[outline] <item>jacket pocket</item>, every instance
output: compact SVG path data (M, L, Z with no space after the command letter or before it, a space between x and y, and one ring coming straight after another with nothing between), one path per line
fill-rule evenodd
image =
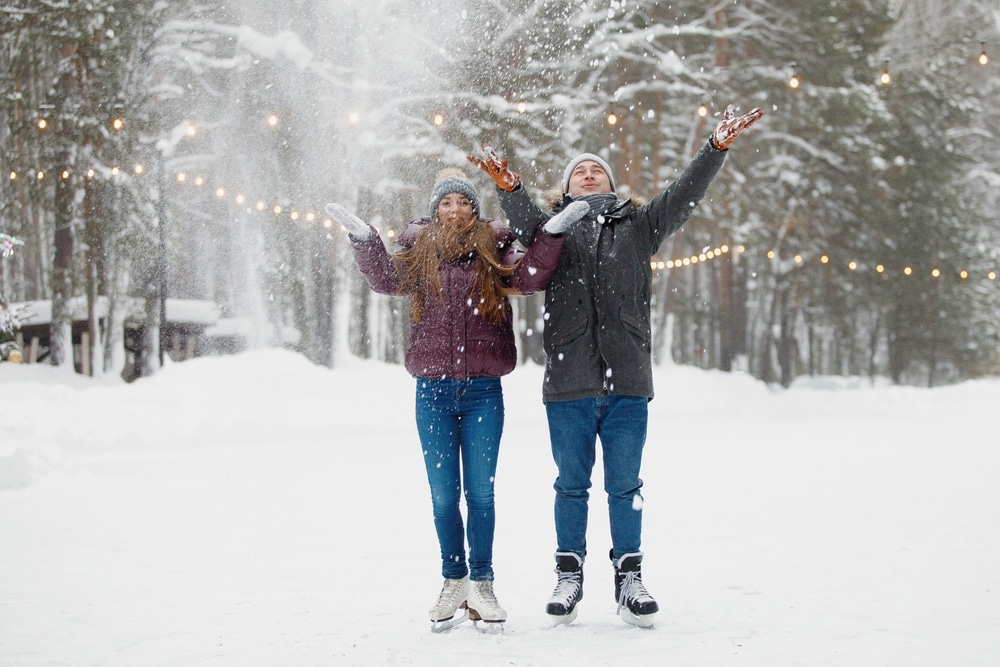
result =
M547 327L546 332L549 336L549 343L554 346L562 346L570 343L580 337L586 331L588 323L587 319L585 315L581 315L573 318L568 318L556 331L554 327Z
M650 333L649 328L645 323L622 308L619 313L620 320L624 328L632 335L640 339L648 345L650 338Z

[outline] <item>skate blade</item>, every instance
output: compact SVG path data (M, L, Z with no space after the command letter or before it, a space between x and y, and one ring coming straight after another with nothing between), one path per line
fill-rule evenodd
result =
M622 619L627 623L634 626L642 628L652 628L654 623L654 614L641 615L637 615L631 612L627 607L623 607L620 612Z
M478 631L485 634L502 634L504 630L503 625L505 620L489 620L483 619L477 610L469 608L468 613L469 617Z
M468 619L468 615L465 609L460 609L452 618L440 621L432 621L431 630L432 633L440 633L445 632L462 623Z
M577 618L578 608L576 606L569 614L563 615L554 615L550 614L548 615L551 621L553 627L572 623Z
M473 623L477 631L484 634L495 635L499 635L504 633L504 621L494 621L474 620Z

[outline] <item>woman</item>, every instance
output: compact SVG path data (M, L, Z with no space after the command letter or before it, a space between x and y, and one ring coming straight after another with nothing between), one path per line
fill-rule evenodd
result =
M546 287L558 261L566 228L585 214L589 207L568 208L562 216L551 218L526 254L514 246L514 235L501 223L480 217L480 201L474 185L458 170L441 171L432 189L428 216L410 222L398 241L403 250L390 255L377 232L337 203L326 206L327 212L349 232L357 264L374 292L411 298L411 329L404 367L416 380L416 421L432 498L434 522L440 547L444 581L439 597L429 613L433 631L445 630L469 618L487 623L482 629L500 631L507 616L493 592L494 480L504 419L504 407L500 377L512 371L517 360L509 295L539 292ZM463 526L460 504L463 487L469 525Z

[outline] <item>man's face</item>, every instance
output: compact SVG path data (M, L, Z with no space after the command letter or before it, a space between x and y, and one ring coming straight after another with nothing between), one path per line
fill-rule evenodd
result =
M611 193L612 191L609 177L599 164L591 160L585 160L576 166L570 176L568 189L567 193L572 196L607 193Z

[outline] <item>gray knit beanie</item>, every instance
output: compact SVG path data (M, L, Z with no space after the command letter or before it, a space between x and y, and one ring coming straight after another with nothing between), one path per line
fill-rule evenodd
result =
M429 214L432 219L437 212L438 206L442 198L451 193L457 193L467 197L472 204L473 212L478 217L480 213L480 202L477 191L472 183L460 169L445 169L438 173L435 183L432 189L429 205Z
M569 162L563 173L563 183L562 185L564 193L568 191L570 179L574 169L581 163L588 160L596 162L604 171L609 179L612 192L616 192L616 186L614 176L608 163L603 159L597 155L590 153L582 153Z

